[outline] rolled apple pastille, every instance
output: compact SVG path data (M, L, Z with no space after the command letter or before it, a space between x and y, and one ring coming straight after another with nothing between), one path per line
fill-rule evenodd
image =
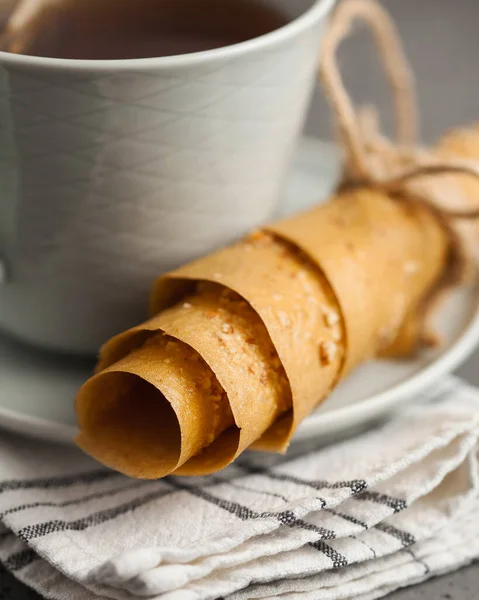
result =
M225 394L214 375L198 354L186 345L155 330L141 330L143 345L113 365L90 379L81 389L77 399L77 415L81 432L76 441L79 445L107 466L136 477L153 479L167 475L207 447L203 460L215 470L225 467L223 456L235 456L238 434Z
M83 387L77 399L77 412L83 416L89 413L91 418L79 418L82 432L77 441L81 447L98 458L108 452L108 464L125 472L123 440L119 439L118 448L109 435L101 435L91 427L99 419L91 413L102 412L102 380L107 377L119 400L125 397L122 372L127 364L130 373L134 368L139 381L146 380L157 387L158 401L165 410L164 398L170 400L172 393L163 379L153 381L150 373L142 367L147 361L151 364L159 358L152 343L159 331L164 331L196 351L205 361L204 368L215 375L223 390L240 433L237 448L231 453L232 446L222 445L222 458L215 450L216 464L206 460L208 453L203 452L176 472L186 474L202 474L218 469L219 462L232 460L245 449L262 437L259 447L281 451L287 446L293 427L291 388L281 360L263 322L243 296L253 296L261 308L292 369L293 378L304 402L310 402L310 410L318 401L318 395L331 387L342 359L341 341L342 335L341 323L334 298L327 285L324 293L322 277L304 258L285 243L276 241L271 235L258 234L197 264L209 263L208 271L201 279L171 278L165 308L150 321L109 341L102 350L98 367L103 370ZM126 413L122 413L124 439L128 438L133 419ZM166 359L164 367L174 379L178 365ZM320 348L314 333L324 330L324 340L331 343ZM179 378L194 376L186 359ZM211 279L222 278L220 267L228 283L207 282L209 273ZM136 412L135 393L130 387L131 411ZM231 289L230 283L238 280L242 296ZM127 472L133 475L137 458L133 458ZM146 441L140 451L152 456ZM180 429L187 436L192 425ZM135 440L137 450L142 443L139 435ZM183 405L188 406L189 400L186 392ZM114 419L114 429L119 430L118 419ZM175 382L175 389L181 389L181 383ZM157 476L165 474L161 466Z

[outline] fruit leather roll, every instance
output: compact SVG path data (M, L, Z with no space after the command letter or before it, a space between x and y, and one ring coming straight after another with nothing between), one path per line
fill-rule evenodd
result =
M424 311L451 264L452 247L450 234L436 211L428 206L367 188L343 189L329 201L309 211L271 225L241 241L157 279L152 290L149 321L113 338L102 348L96 374L80 389L76 403L80 433L76 441L84 450L108 466L134 477L155 478L174 473L185 475L207 474L221 469L248 448L284 452L298 424L325 398L341 378L355 366L375 356L403 356L414 351L422 339Z

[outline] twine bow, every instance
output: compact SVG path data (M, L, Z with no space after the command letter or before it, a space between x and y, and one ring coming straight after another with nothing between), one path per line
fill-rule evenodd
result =
M394 194L399 193L412 194L418 199L418 194L407 188L409 184L423 177L450 174L465 174L479 179L479 165L471 161L463 160L439 161L422 149L417 147L417 117L413 78L398 33L387 12L372 0L346 0L337 7L323 44L320 75L325 93L333 111L340 139L345 155L345 183L354 186L372 186ZM348 34L354 22L359 19L367 23L371 30L390 85L394 95L396 118L396 144L379 134L374 113L368 110L360 114L356 112L350 97L345 88L337 65L336 54L339 45ZM475 219L479 217L479 207L466 210L454 210L440 205L432 195L421 199L433 206L445 219Z

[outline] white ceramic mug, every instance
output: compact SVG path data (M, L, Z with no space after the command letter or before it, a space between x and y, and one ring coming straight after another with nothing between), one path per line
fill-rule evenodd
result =
M275 207L311 95L323 29L334 0L268 0L292 17L287 25L267 35L221 49L180 56L114 61L87 61L33 57L0 52L0 254L4 281L0 288L0 328L25 341L51 349L77 353L94 353L109 336L144 319L150 284L158 274L231 241L268 218Z

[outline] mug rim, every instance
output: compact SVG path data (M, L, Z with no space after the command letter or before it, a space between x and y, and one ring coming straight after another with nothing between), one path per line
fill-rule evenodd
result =
M43 68L64 69L82 71L104 71L123 70L127 68L169 68L193 65L204 62L232 58L263 49L289 38L306 29L316 21L325 17L332 9L337 0L317 0L305 12L285 25L269 33L238 43L210 50L170 56L129 59L73 59L44 57L10 53L5 51L0 51L0 65L32 66Z

